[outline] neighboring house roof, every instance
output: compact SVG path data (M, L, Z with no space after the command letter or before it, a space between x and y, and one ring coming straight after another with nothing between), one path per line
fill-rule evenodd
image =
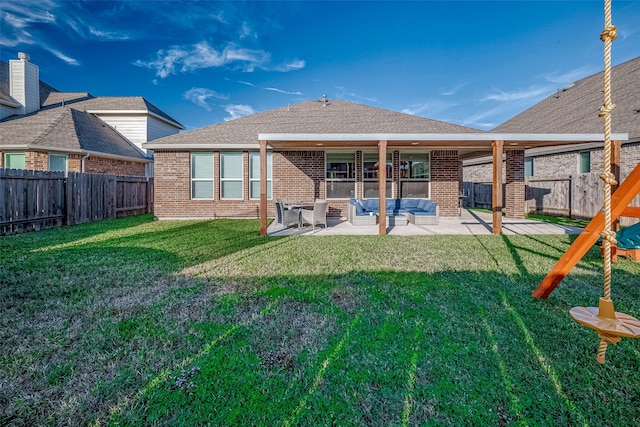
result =
M603 103L603 71L575 82L495 128L491 132L557 133L603 133L603 119L597 115ZM620 133L628 133L630 140L640 138L640 57L613 67L611 83L612 91L612 101L617 107L612 113L612 131Z
M92 97L90 94L90 99L80 100L74 104L74 108L96 113L124 112L133 113L144 113L153 115L181 129L185 129L183 125L156 106L141 96L105 97Z
M41 108L51 108L70 104L89 99L93 98L93 95L87 92L50 92L43 98L41 98Z
M163 145L172 146L181 144L198 145L207 145L216 144L227 145L258 144L258 133L300 133L349 134L362 133L474 133L483 132L476 129L382 109L346 101L330 100L326 104L322 101L307 101L224 122L195 130L158 139L144 145L154 149L162 149Z
M63 152L88 152L104 154L109 156L124 157L134 160L147 161L146 156L134 145L116 131L93 114L68 107L54 108L23 116L12 116L0 121L0 147L6 149L59 150Z

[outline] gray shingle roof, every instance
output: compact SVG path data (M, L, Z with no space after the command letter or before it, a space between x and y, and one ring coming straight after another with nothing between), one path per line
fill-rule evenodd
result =
M154 146L165 144L209 144L213 143L228 144L258 143L258 133L444 133L472 133L483 132L476 129L391 111L346 101L329 100L325 107L322 101L307 101L251 115L187 132L158 139L153 141Z
M50 148L57 148L63 151L76 151L80 150L97 152L142 160L146 158L137 148L108 125L94 115L68 107L61 107L48 110L44 110L24 116L13 116L0 122L0 146L15 145L36 149L40 146Z
M51 108L70 104L89 99L94 98L90 93L86 92L49 92L45 98L41 98L41 108Z
M578 81L554 94L495 128L491 132L550 133L603 133L603 119L597 115L603 103L603 71ZM617 107L612 114L612 124L613 132L628 133L630 139L640 138L640 57L623 63L612 68L612 100Z

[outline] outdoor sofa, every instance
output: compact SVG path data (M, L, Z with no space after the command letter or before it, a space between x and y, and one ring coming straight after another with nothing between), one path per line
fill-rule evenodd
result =
M400 199L386 199L386 216L388 216L390 225L394 222L394 217L406 217L409 222L416 225L437 225L439 216L439 207L435 202L425 199L417 199L404 198ZM354 225L375 225L379 211L379 201L377 198L367 199L357 199L351 198L349 202L347 216L349 221Z

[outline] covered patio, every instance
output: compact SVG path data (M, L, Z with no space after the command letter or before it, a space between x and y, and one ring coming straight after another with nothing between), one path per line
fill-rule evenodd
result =
M493 214L485 212L466 209L462 209L460 217L453 217L441 218L438 225L415 225L410 223L405 226L387 226L385 234L401 236L452 235L483 235L492 234L493 228ZM348 235L379 235L379 225L363 226L354 226L344 218L327 218L328 224L327 228L315 226L315 231L311 226L295 227L284 227L273 222L268 226L267 235L272 236L304 235L309 236ZM582 228L558 225L539 221L523 219L512 219L502 218L502 235L565 234L580 234Z
M363 231L345 233L326 230L324 234L405 234L411 235L432 234L540 234L534 231L528 232L520 231L529 221L524 220L524 198L525 194L524 155L526 149L604 141L604 134L563 134L463 133L437 134L407 133L260 133L259 138L260 175L260 199L259 203L260 235L270 234L267 228L267 150L300 150L323 149L354 150L376 148L378 164L386 164L389 151L401 148L415 150L437 150L444 153L453 153L456 162L480 156L492 155L492 213L489 221L475 219L483 225L472 227L474 232L468 231L471 224L460 224L459 219L446 214L441 216L439 226L388 227L385 216L381 214L377 226L359 226ZM443 185L437 200L441 207L444 201L445 213L457 210L457 191L461 177L454 181L449 178ZM613 134L612 170L619 175L621 141L628 138L628 134ZM377 177L380 211L385 211L386 177L385 168L381 168ZM337 229L342 223L335 218L332 222ZM457 232L446 233L439 230L454 229ZM394 190L393 194L397 197L398 191ZM509 223L514 227L509 230ZM506 215L503 219L503 209ZM369 229L376 229L373 233Z

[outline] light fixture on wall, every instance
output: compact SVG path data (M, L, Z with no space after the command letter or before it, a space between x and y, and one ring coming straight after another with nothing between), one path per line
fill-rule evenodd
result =
M411 145L416 146L420 144L417 142L412 142Z

